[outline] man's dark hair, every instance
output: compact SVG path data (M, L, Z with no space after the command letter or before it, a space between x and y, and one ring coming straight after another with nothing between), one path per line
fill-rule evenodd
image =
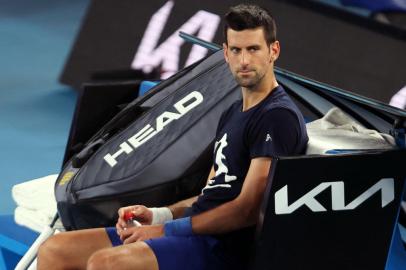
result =
M276 25L274 19L268 10L253 4L241 4L230 8L224 17L225 24L224 25L224 37L227 44L227 29L230 28L236 31L240 31L248 29L254 29L259 27L263 27L264 31L265 39L268 45L276 41Z

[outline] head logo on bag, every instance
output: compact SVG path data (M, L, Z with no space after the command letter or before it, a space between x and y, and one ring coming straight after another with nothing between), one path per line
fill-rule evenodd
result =
M104 156L104 160L110 165L108 166L114 167L118 162L117 157L124 153L128 155L129 154L156 135L158 133L163 130L165 126L166 126L173 121L180 119L184 115L197 106L203 102L203 95L197 91L193 91L173 105L177 112L165 111L156 118L155 123L155 128L150 124L148 124L139 131L130 137L127 141L120 144L120 149L113 154L108 154Z

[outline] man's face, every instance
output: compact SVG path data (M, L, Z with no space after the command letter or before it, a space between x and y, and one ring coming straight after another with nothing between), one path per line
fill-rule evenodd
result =
M277 57L279 53L279 44L277 44L277 52L273 47L276 42L268 46L265 40L263 27L259 27L259 28L236 31L229 28L227 31L227 38L228 44L223 44L225 58L228 63L233 75L240 86L250 89L256 88L266 75L268 72L273 70L273 62Z

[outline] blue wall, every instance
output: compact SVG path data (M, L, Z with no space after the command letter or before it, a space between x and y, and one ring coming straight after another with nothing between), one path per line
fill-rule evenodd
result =
M14 1L0 0L0 154L0 215L13 213L15 206L11 198L11 188L14 184L53 173L57 173L60 168L76 98L76 91L58 83L58 78L74 40L89 1L85 0L66 0L52 1L48 0L24 1L20 0Z

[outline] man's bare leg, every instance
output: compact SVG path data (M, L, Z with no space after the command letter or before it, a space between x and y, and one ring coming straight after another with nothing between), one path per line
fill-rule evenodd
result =
M97 229L81 230L57 234L48 239L45 243L42 244L39 250L37 268L38 270L53 269L57 270L60 269L86 269L87 262L93 253L99 250L112 247L111 242L104 228L99 228Z
M114 270L118 269L123 270L127 269L130 270L159 270L158 263L156 257L154 253L151 249L145 242L140 241L137 242L112 248L105 249L98 251L92 255L88 261L87 268L89 270L109 269Z

